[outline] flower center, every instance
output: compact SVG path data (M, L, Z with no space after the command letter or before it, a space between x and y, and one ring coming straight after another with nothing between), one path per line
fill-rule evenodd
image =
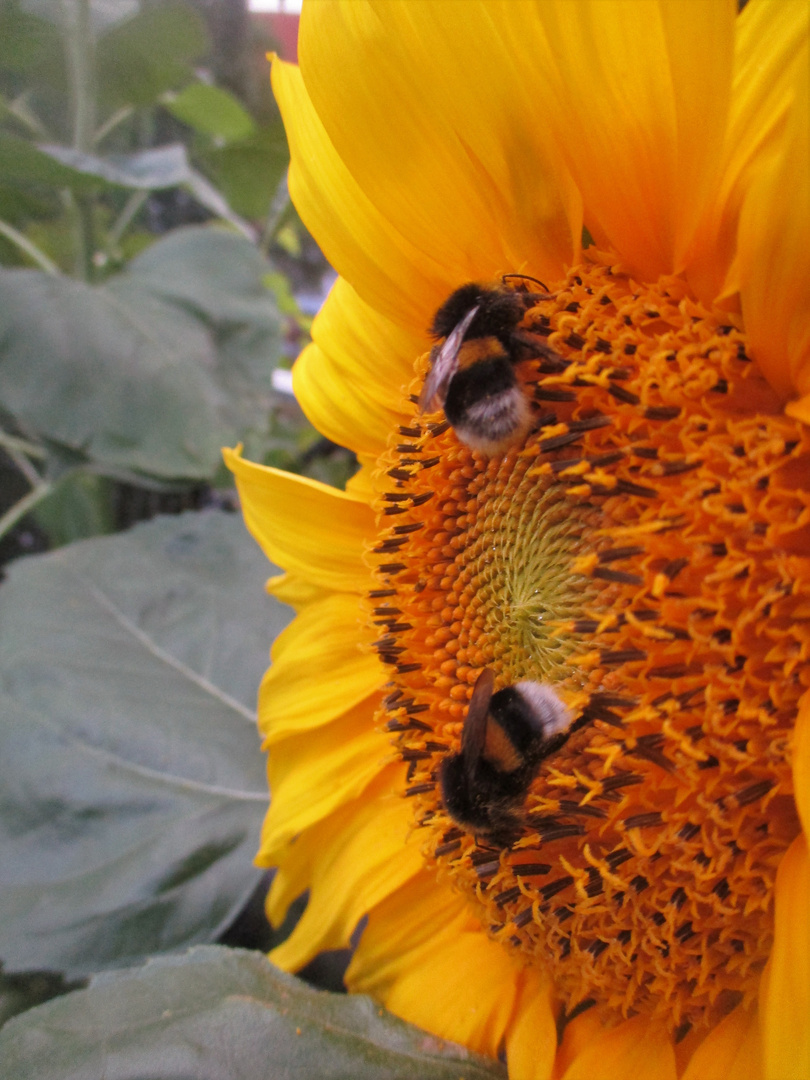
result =
M383 462L372 620L383 629L376 648L393 674L382 717L408 767L405 791L424 836L424 857L467 895L491 936L551 972L568 1010L591 999L616 1016L638 1011L663 1018L678 1030L714 1022L740 1000L752 1001L772 943L774 877L781 856L800 829L791 789L790 738L799 698L810 682L810 432L785 416L744 347L744 336L722 314L704 309L676 277L645 287L607 266L582 265L554 293L527 312L521 327L557 352L518 364L518 378L536 413L536 426L523 443L489 459L465 447L439 414L402 426ZM516 813L520 831L507 849L452 820L442 802L439 779L442 762L458 751L471 690L484 667L493 670L497 690L525 679L549 684L575 718L568 741L541 762Z

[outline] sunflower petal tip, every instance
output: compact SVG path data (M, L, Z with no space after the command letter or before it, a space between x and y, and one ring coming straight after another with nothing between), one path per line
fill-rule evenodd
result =
M243 444L240 442L233 447L222 447L221 450L226 467L233 471L233 467L232 462L237 462L242 458Z

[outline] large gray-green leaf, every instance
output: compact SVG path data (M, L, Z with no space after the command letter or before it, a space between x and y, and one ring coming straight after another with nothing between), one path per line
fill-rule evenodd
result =
M255 241L255 230L230 208L226 199L204 176L191 166L185 146L175 143L126 155L99 156L81 152L71 147L54 144L43 144L37 147L31 146L22 153L5 151L5 175L10 180L48 180L49 168L60 168L66 171L62 183L80 190L101 186L121 187L142 190L158 190L181 186L186 188L199 202L214 214L232 224L250 240ZM51 183L59 182L53 177Z
M79 151L71 147L58 144L35 144L8 132L0 131L0 183L26 191L33 185L41 192L43 184L49 187L66 187L81 193L95 193L111 188L118 188L149 191L180 187L187 189L201 205L236 228L249 240L256 241L255 229L233 210L224 195L189 163L186 149L181 143L173 143L127 155L111 155L104 157Z
M245 902L261 875L251 865L267 800L264 763L252 713L270 642L287 621L287 610L264 594L268 565L236 516L214 511L160 519L116 536L85 541L11 564L0 592L0 956L9 971L44 967L76 974L140 961L150 954L215 939Z
M43 184L56 187L70 187L78 191L96 191L113 183L110 179L95 171L77 169L71 161L64 161L56 154L49 151L53 148L41 148L25 139L5 131L0 131L0 183L19 186L24 189L33 184Z
M188 178L189 165L185 147L179 143L172 144L141 151L128 155L111 155L103 157L79 151L71 147L54 144L43 144L38 148L38 152L91 182L92 178L107 185L144 190L158 190L182 185Z
M273 297L262 283L269 266L251 243L232 233L211 226L176 229L132 261L127 270L98 287L32 270L0 270L0 404L28 429L110 468L134 470L164 478L208 479L219 468L221 446L244 440L249 450L266 435L273 396L271 374L279 349L279 318Z
M0 1034L0 1055L4 1063L4 1080L228 1080L488 1080L506 1080L503 1067L401 1022L365 998L319 992L276 970L259 954L208 946L191 950L186 956L159 958L140 969L94 978L89 988L49 1002L11 1020Z

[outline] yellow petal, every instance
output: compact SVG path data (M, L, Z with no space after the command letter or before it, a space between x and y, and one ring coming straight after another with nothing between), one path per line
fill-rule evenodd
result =
M309 580L299 575L293 574L283 574L272 577L268 581L266 587L268 593L280 601L289 605L297 611L323 596L323 589Z
M346 482L346 491L355 497L370 503L377 493L377 488L374 481L374 477L378 469L377 455L368 455L360 453L358 457L361 468Z
M797 808L805 836L810 836L810 691L801 698L797 720L794 730L792 752L794 789Z
M324 853L324 845L319 841L328 829L330 838L343 842L342 829L356 820L356 816L368 813L373 821L383 798L389 804L392 791L401 786L401 763L392 762L382 768L359 797L351 800L311 827L301 832L285 850L273 879L266 903L267 914L272 924L276 927L283 922L290 904L308 890L317 869L318 862ZM400 798L396 800L400 804L408 802Z
M556 277L579 249L581 213L579 196L566 171L545 122L540 27L525 4L480 2L417 4L404 0L324 0L303 10L299 49L303 77L314 105L334 147L370 200L420 251L440 261L452 286L474 278L490 278L507 268ZM515 35L530 39L534 54L516 53L510 42Z
M629 1080L676 1080L675 1058L671 1040L665 1027L638 1016L612 1029L593 1033L593 1038L584 1046L565 1071L561 1080Z
M377 655L371 651L371 635L361 622L359 599L355 594L330 594L308 605L275 641L271 654L273 662L263 680L259 695L259 728L267 747L296 732L303 733L331 721L367 698L384 684L386 675Z
M402 768L397 766L388 769L360 798L297 839L291 850L291 859L306 860L297 850L304 846L312 852L312 870L306 885L310 892L307 906L292 935L271 954L271 960L286 970L299 969L321 950L347 947L356 926L365 914L421 870L423 866L418 837L407 839L412 823L412 808L393 787L402 785ZM277 877L290 873L287 858ZM298 876L299 885L303 883L303 875Z
M566 1023L564 1028L562 1041L556 1057L554 1074L555 1080L563 1076L571 1065L587 1047L593 1041L600 1037L604 1026L596 1008L589 1008Z
M547 106L548 122L553 125L585 203L585 222L597 238L613 247L630 267L653 281L661 273L680 271L699 219L714 195L719 178L718 159L726 123L730 91L735 7L733 1L695 3L691 0L624 0L620 3L538 0L535 8L550 41L554 64Z
M520 994L516 1011L509 1025L506 1040L506 1045L509 1080L547 1080L551 1077L555 1062L557 1038L553 1004L553 985L550 978L535 969L528 969L520 975Z
M765 1065L764 1073L766 1080L806 1080L810 1075L810 922L810 861L806 839L803 833L795 839L782 859L777 872L775 892L775 937L767 974L761 997L762 1034Z
M430 346L427 334L415 334L402 329L369 307L345 281L339 278L313 325L313 342L296 362L293 372L295 394L309 420L322 433L337 443L360 453L379 455L385 447L391 431L407 420L402 412L403 389L414 377L414 360Z
M810 394L810 197L810 52L805 44L788 125L779 148L760 169L750 187L741 213L737 274L750 355L756 359L771 384L784 398L803 398Z
M727 1080L732 1077L736 1080L763 1080L763 1070L761 1036L757 1013L738 1007L716 1025L707 1035L691 1058L680 1080Z
M362 560L363 545L375 532L373 512L363 500L319 482L246 461L237 451L226 449L224 455L226 464L234 474L247 528L270 559L289 571L293 571L324 588L365 593L371 586L370 575Z
M503 947L487 938L462 898L437 882L433 874L425 870L373 909L345 977L350 991L368 993L397 1015L441 1037L459 1042L478 1052L496 1056L518 1001L520 968Z
M378 772L390 752L386 738L374 729L373 716L380 697L376 695L314 732L292 737L275 744L268 758L268 775L271 793L271 806L263 826L260 850L257 861L261 865L274 865L276 852L287 844L290 839L349 800L358 797Z
M687 275L699 295L711 300L722 291L728 294L737 291L738 285L729 280L723 290L723 283L736 250L738 221L742 202L756 167L781 137L793 97L802 45L807 41L808 8L805 0L749 0L736 22L734 68L728 129L723 150L717 156L722 165L722 181L717 196L701 226Z
M272 86L283 118L291 152L289 188L295 206L332 265L354 286L369 305L399 324L420 329L429 323L431 313L456 284L430 255L417 251L409 239L392 227L354 178L331 142L311 102L297 67L275 60L272 69ZM346 57L330 76L336 92L346 73ZM355 116L358 133L363 130L363 117Z

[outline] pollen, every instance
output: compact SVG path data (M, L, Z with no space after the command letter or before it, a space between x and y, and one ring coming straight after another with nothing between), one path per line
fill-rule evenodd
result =
M810 685L810 431L788 418L750 357L736 319L698 304L679 277L643 286L609 265L583 265L525 314L520 339L547 347L519 363L517 375L537 418L529 437L505 453L488 458L461 444L441 413L412 419L395 433L378 472L378 536L368 555L378 580L367 607L391 681L379 717L406 766L401 794L411 799L426 863L464 895L491 936L531 964L551 972L566 1013L591 1000L614 1019L638 1013L663 1019L677 1033L714 1023L739 1002L752 1002L773 941L774 879L782 855L800 830L791 785L791 738L799 698ZM455 824L442 805L438 776L443 759L458 752L471 689L484 666L493 669L498 689L526 679L550 684L575 718L567 742L542 762L525 797L519 837L500 850Z

